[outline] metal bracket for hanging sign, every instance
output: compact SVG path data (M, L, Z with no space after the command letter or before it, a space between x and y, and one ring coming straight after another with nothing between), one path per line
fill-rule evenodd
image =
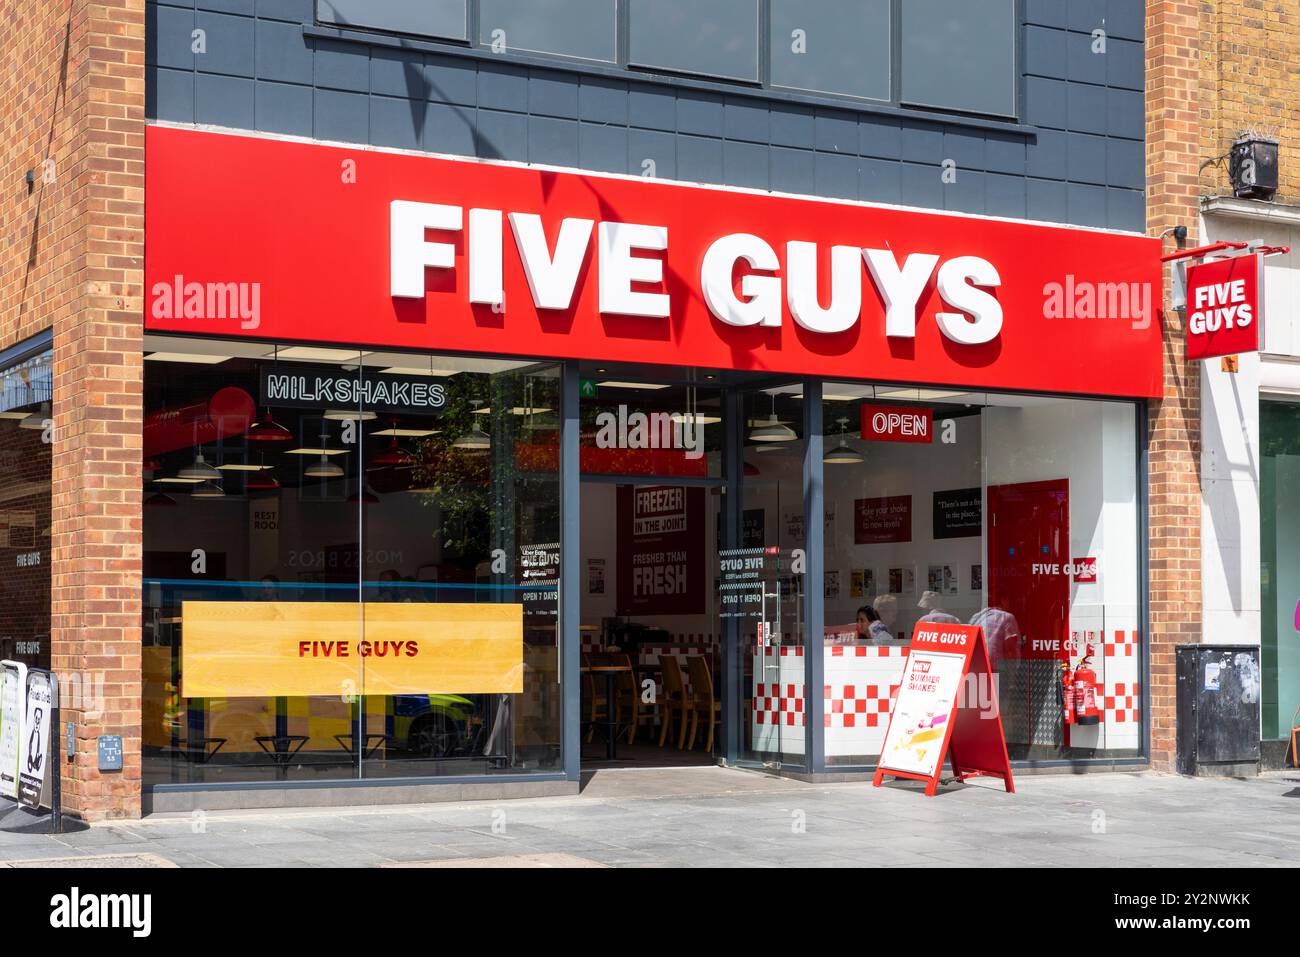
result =
M1290 252L1290 247L1269 245L1257 238L1249 242L1231 241L1225 240L1186 250L1182 250L1162 256L1162 263L1172 263L1170 300L1171 308L1182 314L1186 314L1187 261L1195 259L1198 263L1212 260L1259 254L1267 258L1274 255L1283 255Z

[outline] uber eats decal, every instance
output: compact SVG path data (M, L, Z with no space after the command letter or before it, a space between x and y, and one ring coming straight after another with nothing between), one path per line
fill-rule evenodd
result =
M646 614L699 614L705 611L705 568L704 541L705 489L679 486L620 486L618 490L618 616Z

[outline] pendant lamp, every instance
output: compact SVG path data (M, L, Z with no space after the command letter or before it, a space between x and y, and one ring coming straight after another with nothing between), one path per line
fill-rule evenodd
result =
M860 453L848 446L845 428L849 419L842 417L838 420L841 426L838 444L824 455L823 464L861 464L864 460L864 456Z
M775 408L775 396L774 392L771 396L772 404L772 409L768 420L758 425L752 430L749 436L749 441L767 443L797 441L798 435L794 430L778 420Z
M245 440L259 442L284 442L293 440L293 433L285 427L275 422L270 411L269 407L264 407L260 416L246 431ZM274 351L274 367L278 368L278 343Z
M452 444L454 448L469 451L484 451L491 448L491 438L489 434L483 431L475 417L472 427ZM482 404L480 400L472 400L472 405L477 409Z

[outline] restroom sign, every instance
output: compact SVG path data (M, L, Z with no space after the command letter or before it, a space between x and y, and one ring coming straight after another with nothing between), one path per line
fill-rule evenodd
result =
M915 443L932 443L933 425L933 410L928 408L908 407L863 404L861 411L861 435L864 440Z
M1188 267L1186 296L1187 330L1186 352L1189 361L1259 351L1263 311L1262 254L1251 254L1206 262Z

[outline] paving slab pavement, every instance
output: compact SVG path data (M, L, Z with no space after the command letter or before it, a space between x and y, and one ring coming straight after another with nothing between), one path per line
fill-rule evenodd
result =
M118 857L134 866L225 867L446 866L838 866L1096 866L1100 867L1201 866L1290 867L1300 864L1300 771L1271 774L1254 779L1196 779L1152 772L1027 775L1017 778L1014 796L990 779L945 786L937 798L926 798L917 786L900 783L877 789L866 783L809 784L758 773L711 767L606 771L596 773L577 796L430 805L237 811L152 816L143 820L97 824L85 832L57 836L0 834L0 866Z

